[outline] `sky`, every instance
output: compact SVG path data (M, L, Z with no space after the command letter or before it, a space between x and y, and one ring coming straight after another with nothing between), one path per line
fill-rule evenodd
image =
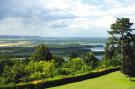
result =
M127 17L131 19L132 22L135 22L135 0L0 0L0 35L14 35L29 36L33 36L54 37L108 37L107 31L110 30L110 25L115 22L117 18Z

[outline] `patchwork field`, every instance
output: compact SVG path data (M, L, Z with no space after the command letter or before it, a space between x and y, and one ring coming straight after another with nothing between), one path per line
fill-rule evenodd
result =
M75 83L68 84L56 87L50 88L47 89L135 89L135 82L130 82L129 79L119 72L114 72L112 73L111 73L107 75L92 79L90 79L83 81Z
M29 41L0 41L0 47L30 47L34 45Z
M6 55L7 57L7 55L13 58L19 57L24 58L28 58L34 50L34 46L36 46L40 44L45 44L49 47L50 51L54 54L53 55L61 56L65 58L66 60L70 55L71 53L76 52L77 55L81 55L86 52L89 52L90 50L94 51L95 54L97 58L101 59L103 55L104 51L104 47L105 39L101 38L96 39L96 37L94 40L90 38L89 39L87 38L84 39L80 38L81 39L73 38L68 38L64 39L60 38L55 38L47 39L47 38L43 40L31 40L25 39L27 40L23 39L0 39L0 54L2 55Z

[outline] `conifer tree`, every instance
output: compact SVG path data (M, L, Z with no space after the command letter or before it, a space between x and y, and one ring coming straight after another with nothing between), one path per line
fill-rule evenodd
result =
M108 32L111 36L109 41L111 42L106 46L106 49L108 49L112 50L107 52L112 52L111 56L120 54L122 59L122 72L127 75L131 77L135 76L135 52L134 54L135 48L135 38L134 34L131 33L133 33L133 29L131 28L133 24L132 21L131 23L129 18L122 18L120 19L118 18L115 23L114 22L111 26L111 31L108 31ZM117 49L117 53L116 51Z
M39 60L50 61L52 58L52 53L51 55L50 51L46 45L42 44L38 46L37 46L35 50L31 56L31 59L35 61L41 61Z

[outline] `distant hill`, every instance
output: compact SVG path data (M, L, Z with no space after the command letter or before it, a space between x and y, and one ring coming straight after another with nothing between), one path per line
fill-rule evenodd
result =
M5 39L9 40L7 39L11 40L9 39L16 40L41 40L45 38L38 36L21 36L9 35L0 35L0 39Z
M53 43L65 43L63 42L70 43L75 42L76 43L80 42L93 43L106 43L104 42L108 39L105 37L48 37L34 36L23 36L9 35L0 35L0 40L36 40L40 41L40 40L49 42L50 44L50 42Z

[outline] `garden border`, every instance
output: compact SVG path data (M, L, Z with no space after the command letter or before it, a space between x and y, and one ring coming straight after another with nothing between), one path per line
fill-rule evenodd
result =
M110 68L106 70L96 72L92 72L88 74L86 74L82 75L84 74L75 76L65 78L53 80L41 82L35 84L33 83L32 82L20 85L6 86L4 86L0 87L0 89L43 89L53 87L62 85L72 83L77 82L88 79L96 78L100 76L105 75L109 73L117 71L121 69L121 67L117 67L113 68Z

